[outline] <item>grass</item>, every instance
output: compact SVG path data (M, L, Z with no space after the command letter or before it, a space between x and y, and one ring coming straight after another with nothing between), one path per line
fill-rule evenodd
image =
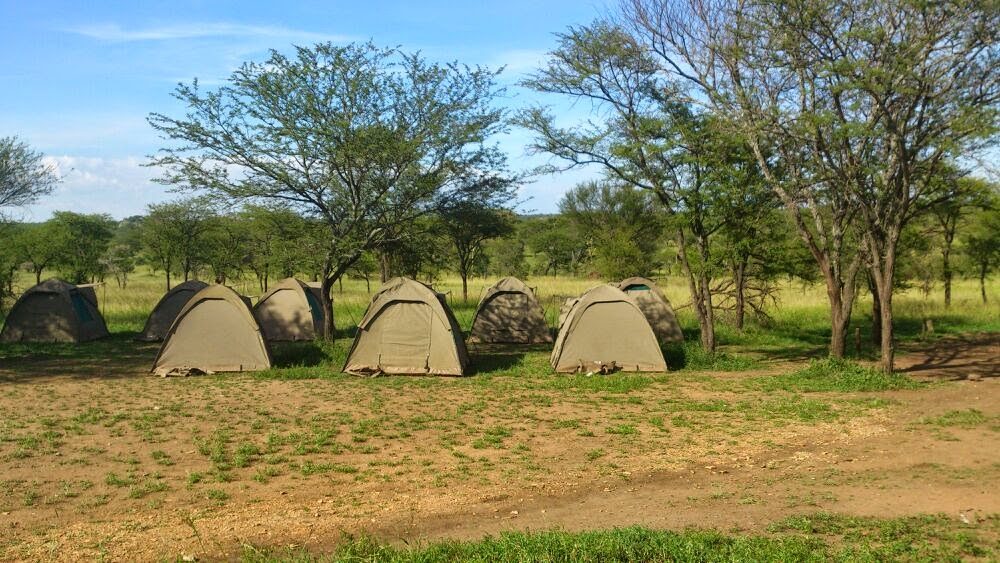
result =
M807 367L790 373L777 376L756 378L747 383L766 392L778 390L805 392L864 392L906 389L916 389L923 385L902 374L886 374L877 369L863 366L849 360L833 358L827 358L820 360L812 360Z
M939 416L923 419L925 424L947 427L953 427L972 428L986 423L990 420L985 414L976 409L967 409L965 410L956 410L947 412Z
M246 546L241 557L247 563L338 561L426 562L435 561L545 562L744 561L953 561L996 554L990 537L1000 531L1000 520L995 515L983 526L964 525L942 515L895 519L859 518L828 514L792 517L772 525L768 535L728 534L713 530L662 531L638 527L582 532L551 531L531 532L508 532L474 541L446 541L414 546L392 546L366 537L348 538L331 553L317 556L298 549L274 549Z
M672 277L658 281L675 308L688 341L664 349L671 370L716 371L744 371L761 367L761 358L794 359L823 356L829 339L829 323L823 288L819 285L785 284L778 303L767 310L769 320L750 319L743 331L736 330L721 317L717 327L718 352L708 355L698 347L698 326L690 307L679 307L690 300L683 279ZM143 328L144 320L165 289L162 277L142 268L132 275L127 288L119 289L112 281L98 290L99 303L113 337L82 346L54 344L0 344L0 360L40 357L59 357L95 361L110 357L146 357L155 353L156 345L139 345L131 339ZM900 291L894 299L898 339L906 341L964 332L1000 332L1000 315L995 304L1000 298L1000 279L993 279L986 286L991 305L983 307L975 280L958 280L953 287L953 305L945 310L940 291L927 298L915 289ZM335 376L343 363L358 321L363 315L370 297L362 279L348 279L334 293L335 315L340 335L336 343L300 343L275 346L273 350L276 368L259 376L272 379L309 379ZM550 326L556 327L559 308L565 298L578 295L599 282L587 278L530 277L529 284L536 288ZM543 370L548 374L547 349L543 347L513 355L491 354L476 358L477 375ZM470 303L460 300L460 280L452 275L435 281L435 288L444 292L463 330L468 331L476 308L477 288L485 288L497 278L471 279ZM859 357L872 358L876 349L871 343L867 314L870 308L870 297L863 295L856 304L852 326L861 328L863 346ZM253 297L263 292L250 280L233 282L236 290ZM920 333L924 318L933 319L936 332L932 336ZM22 290L33 284L33 277L24 273L15 285Z

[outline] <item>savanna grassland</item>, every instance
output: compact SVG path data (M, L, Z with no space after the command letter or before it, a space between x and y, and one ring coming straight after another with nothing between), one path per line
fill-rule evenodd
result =
M958 282L953 306L945 311L939 292L905 291L896 300L903 373L888 377L866 367L876 352L870 343L867 298L860 299L853 324L862 329L859 363L822 360L829 331L822 287L788 285L766 319L754 321L742 332L720 326L721 353L708 357L697 349L697 326L678 283L664 280L664 290L677 308L689 342L665 349L671 372L664 374L552 375L545 347L474 347L472 374L463 378L408 377L358 378L338 373L355 326L369 300L364 280L347 280L335 296L339 339L332 343L275 346L275 369L261 373L161 379L147 374L158 346L132 342L163 288L161 279L143 273L122 290L110 285L98 294L112 337L80 346L0 344L0 559L149 560L184 558L403 560L605 560L614 559L765 560L996 559L1000 540L1000 387L1000 283L992 281L986 306L973 282ZM562 300L598 283L587 279L531 278L553 325ZM460 303L457 278L435 283L448 297L464 330L470 326L476 303ZM493 281L476 279L471 294ZM252 286L236 286L250 296L261 292ZM935 332L921 333L929 317Z

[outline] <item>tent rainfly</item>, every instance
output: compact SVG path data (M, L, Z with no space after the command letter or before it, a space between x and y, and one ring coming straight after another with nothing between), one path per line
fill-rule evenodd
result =
M469 363L469 359L460 328L444 297L422 283L406 278L392 278L376 292L359 326L352 346L342 371L357 375L403 374L463 375Z
M683 335L675 314L666 296L652 280L642 277L630 277L617 284L617 287L633 298L646 317L658 339L662 343L679 342L683 341Z
M153 365L152 372L158 375L169 375L195 373L258 371L271 368L270 352L247 300L230 288L217 284L208 286L191 297L178 314L166 336Z
M647 372L664 372L667 368L655 334L634 299L612 285L602 285L593 288L572 303L563 318L550 360L552 367L558 372L599 372L606 373L617 370Z
M1 342L65 342L76 343L94 340L108 335L106 324L96 304L96 294L92 291L84 291L69 283L56 279L49 279L29 289L19 298L10 311L0 336Z
M154 308L147 320L143 330L136 340L151 342L162 341L165 337L175 319L186 303L197 293L209 285L205 282L196 280L189 280L175 286L162 296L160 300Z
M473 320L469 342L530 344L552 342L552 337L545 320L543 311L532 290L522 281L515 277L505 277L489 288L479 303Z
M261 297L254 308L254 313L266 339L270 341L292 341L313 340L322 333L324 320L321 302L316 288L293 278L287 278L277 284Z

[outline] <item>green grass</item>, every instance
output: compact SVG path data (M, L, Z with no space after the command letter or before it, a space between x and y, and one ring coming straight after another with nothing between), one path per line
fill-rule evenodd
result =
M965 410L960 410L950 411L936 417L926 418L922 421L926 424L947 427L954 427L971 428L988 422L989 418L983 413L976 409L969 409Z
M506 532L476 541L445 541L413 546L391 546L366 537L348 538L331 553L319 556L295 549L272 549L246 546L241 558L248 563L335 561L426 562L573 562L720 561L953 561L996 554L996 545L990 537L1000 531L1000 520L995 516L980 527L964 525L942 515L887 520L818 514L786 519L772 526L769 535L749 535L727 534L712 530L661 531L638 527L572 533L558 530L535 532Z
M830 358L814 360L806 367L788 374L776 376L754 378L747 383L753 387L766 392L778 390L806 392L866 392L921 388L921 384L902 374L886 374L876 369L862 366L849 360Z

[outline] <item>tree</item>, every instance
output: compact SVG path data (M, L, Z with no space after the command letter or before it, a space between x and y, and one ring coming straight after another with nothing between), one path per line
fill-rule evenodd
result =
M324 224L327 242L323 252L323 309L330 312L332 286L366 251L380 248L405 235L406 226L450 201L466 197L466 190L494 186L478 179L502 177L506 170L506 156L488 139L505 128L502 110L495 103L502 91L495 86L497 72L481 67L429 63L419 55L379 48L370 43L339 46L328 43L298 48L292 58L273 51L265 62L244 64L217 90L203 93L198 82L179 86L174 95L188 110L180 119L153 113L148 122L167 138L182 145L163 149L152 163L166 170L160 182L211 193L236 203L281 203ZM334 334L333 315L327 315L324 332L329 339Z
M0 248L0 313L6 312L6 305L15 295L14 286L17 270L21 262L21 257L18 249L14 245L2 244ZM19 223L8 223L0 222L0 239L18 241L23 224Z
M34 274L36 284L41 283L44 271L54 267L66 249L66 239L69 235L68 231L61 225L53 221L48 221L40 224L25 225L14 240L18 257L26 269Z
M468 278L473 265L481 256L485 241L507 235L513 231L513 218L509 210L492 208L475 202L461 201L442 210L438 216L442 231L451 243L455 252L455 265L462 282L462 300L468 302Z
M231 279L239 279L250 260L250 247L252 239L248 223L238 216L221 215L213 217L209 220L209 227L205 232L203 243L205 247L205 262L211 270L216 283L224 283Z
M516 229L513 233L507 236L487 241L484 248L484 253L487 258L489 272L499 276L512 276L523 278L528 275L525 259L525 243L520 229Z
M44 160L44 155L31 149L28 144L15 137L1 137L0 142L0 214L5 207L18 207L32 204L40 197L52 192L59 180L55 167Z
M988 275L1000 268L1000 201L994 199L993 205L975 214L973 222L965 239L963 247L963 252L970 266L970 270L979 279L982 302L986 305L987 297L985 281Z
M167 291L171 288L171 274L177 272L181 273L185 281L204 264L207 254L206 236L211 227L215 213L204 199L194 198L159 204L153 204L148 207L149 212L143 224L142 237L143 249L147 259L154 268L165 272Z
M567 272L575 272L578 263L585 257L587 248L585 242L568 218L562 215L531 218L526 220L523 228L524 238L533 253L542 260L542 268L540 273L544 275L558 275L561 268Z
M538 106L521 113L517 123L537 134L530 150L554 155L565 164L562 169L596 164L603 168L609 179L652 193L664 211L672 218L669 224L699 323L701 342L706 351L715 351L715 329L712 296L712 278L716 262L711 255L711 238L717 233L726 217L715 213L717 201L729 187L728 174L714 171L727 164L726 143L719 142L721 132L713 119L685 98L672 81L665 80L649 50L621 26L609 21L598 21L589 26L574 28L559 36L559 45L545 66L522 84L539 92L561 95L590 103L594 108L590 119L570 127L559 127L552 112Z
M663 217L656 202L647 193L628 185L620 186L609 183L597 183L591 182L579 185L565 194L559 205L561 212L576 225L578 233L588 242L595 266L602 277L609 280L616 280L637 275L649 275L658 267L657 252L664 224Z
M113 275L118 287L123 289L127 286L129 274L134 272L136 265L135 256L135 252L129 245L118 243L112 243L109 247L102 261L102 265L105 271Z
M50 221L58 233L59 249L54 265L60 272L61 277L74 284L102 281L105 274L103 259L113 236L116 223L108 214L82 214L66 211L56 211Z
M938 232L942 240L940 247L941 263L941 275L944 286L944 302L947 309L951 304L953 272L951 257L958 229L969 214L988 205L991 194L997 192L996 186L984 180L968 176L962 177L953 168L947 167L940 175L940 181L944 184L938 192L942 196L930 206L930 211L937 224Z
M998 124L996 107L1000 94L1000 59L997 55L997 11L982 3L955 1L928 3L905 0L867 0L837 1L787 0L778 2L630 0L625 5L626 17L659 57L662 70L687 83L718 115L727 117L749 138L766 177L795 218L800 233L824 272L833 309L834 335L847 312L844 282L853 284L854 261L843 275L838 249L829 247L827 233L842 237L844 230L824 227L823 202L834 203L833 210L857 217L860 245L881 301L882 369L893 370L892 297L899 239L905 224L933 197L934 177L951 157L975 155L991 138ZM773 178L774 162L766 153L775 148L791 182ZM811 215L816 228L808 227L803 212Z

